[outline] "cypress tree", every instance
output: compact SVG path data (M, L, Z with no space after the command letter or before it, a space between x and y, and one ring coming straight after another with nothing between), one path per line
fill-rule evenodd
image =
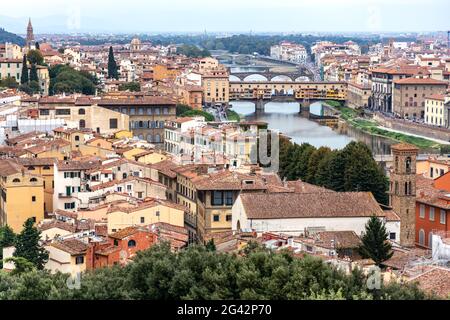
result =
M34 226L33 218L29 218L29 219L25 221L22 232L17 236L16 243L16 249L13 255L16 257L20 257L24 258L30 262L38 269L42 270L45 264L48 260L48 252L39 244L41 232Z
M23 61L22 72L20 82L21 84L25 84L28 83L29 79L28 70L27 61L27 57L25 53L23 57Z
M38 82L39 80L37 70L37 68L35 64L32 64L31 66L29 79L31 83L31 81L36 81Z
M109 49L108 62L108 78L111 78L118 79L118 72L117 65L115 60L112 46L111 45Z
M363 258L369 258L373 260L379 266L382 262L391 258L393 254L391 245L387 239L388 233L383 222L376 216L372 216L365 226L365 232L361 240L362 242L359 248L359 252Z
M39 42L36 42L35 45L36 50L40 50L40 46Z

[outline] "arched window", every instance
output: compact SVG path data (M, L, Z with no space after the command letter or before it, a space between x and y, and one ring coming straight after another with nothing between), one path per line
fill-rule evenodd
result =
M80 139L81 138L77 135L76 137L75 135L75 141L79 141Z
M85 128L86 126L85 120L81 119L79 122L79 127L81 128Z
M31 166L30 167L29 165L28 170L35 170L35 167Z
M399 160L397 155L395 158L395 169L397 172L398 168L398 164Z
M134 240L129 240L128 243L128 247L136 247L136 241Z
M405 163L406 169L406 173L411 173L411 157L407 157Z
M81 115L85 115L85 109L81 108L80 108L78 112L80 116Z
M409 195L415 194L414 193L414 191L412 189L412 185L411 180L409 183L408 181L408 185Z
M424 246L425 242L425 233L423 229L420 229L419 232L419 244L422 246Z
M152 134L148 134L147 136L147 140L148 142L152 142L153 141L153 137Z
M405 195L409 195L408 184L406 181L404 184L404 193Z
M156 143L160 143L161 141L161 139L160 134L155 134L154 142Z
M50 167L49 166L45 166L44 165L43 170L50 170Z
M127 177L127 173L123 173L123 179L126 179Z
M20 183L21 182L20 179L16 178L15 179L14 178L12 182L15 183Z
M30 182L36 182L39 181L35 178L32 178L31 177Z

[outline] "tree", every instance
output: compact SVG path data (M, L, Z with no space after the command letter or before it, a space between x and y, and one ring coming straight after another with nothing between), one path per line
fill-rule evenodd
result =
M36 42L35 45L36 50L40 50L40 46L39 42Z
M34 265L37 269L42 270L44 266L48 259L48 252L39 244L41 232L34 226L34 222L32 218L28 218L23 225L23 229L20 234L18 234L15 245L16 249L14 253L14 257L21 257L26 259Z
M112 46L111 45L109 49L108 62L108 78L113 78L117 80L119 77L118 73L118 69L114 56L114 54Z
M387 239L388 237L388 233L383 222L376 216L372 216L365 226L365 230L364 234L361 239L361 244L359 248L359 252L363 258L369 258L373 260L379 266L382 262L391 258L393 254L391 245Z
M65 65L57 65L49 69L50 80L50 84L49 89L51 95L61 93L82 93L88 95L94 95L96 91L95 83L97 83L98 79L90 74L86 72L81 72L76 70L69 66Z
M32 64L30 70L30 76L29 78L30 82L34 81L38 82L39 80L38 74L37 72L37 68L35 64Z
M0 227L0 269L2 268L2 264L1 260L3 259L3 248L13 246L15 242L16 236L12 229L7 225Z
M27 57L25 53L23 57L23 61L22 72L20 82L21 84L25 84L28 83L29 79L28 69L27 62Z
M138 92L141 90L140 83L138 82L129 82L127 83L121 84L119 87L119 91L125 91Z
M14 77L9 77L9 76L0 81L0 87L4 87L12 89L18 88L19 84L18 83Z
M30 64L33 65L42 65L44 61L44 59L42 53L38 50L30 50L29 52L28 50L27 58Z
M216 247L214 241L214 239L212 239L208 241L205 246L208 251L216 251Z

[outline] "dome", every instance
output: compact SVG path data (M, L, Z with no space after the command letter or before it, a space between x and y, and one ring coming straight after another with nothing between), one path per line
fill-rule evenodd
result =
M134 38L133 40L132 38L131 45L140 45L141 43L141 42L138 38Z

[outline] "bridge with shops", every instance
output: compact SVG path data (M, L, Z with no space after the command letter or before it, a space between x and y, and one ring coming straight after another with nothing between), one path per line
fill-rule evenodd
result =
M309 107L312 102L327 100L345 101L347 97L347 84L344 82L303 82L281 81L262 81L260 82L230 81L230 101L236 101L241 100L254 102L256 110L263 110L266 103L274 101L281 102L296 102L300 103L302 113L309 112Z

